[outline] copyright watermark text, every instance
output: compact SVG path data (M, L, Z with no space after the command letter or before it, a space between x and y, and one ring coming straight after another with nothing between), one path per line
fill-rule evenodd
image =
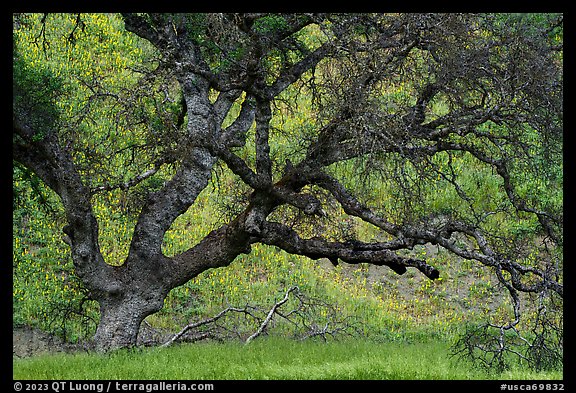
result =
M149 393L159 391L214 391L214 384L210 383L199 383L180 381L131 382L117 381L91 382L69 381L37 382L24 382L16 381L13 386L15 392L53 392L57 393L64 392L95 392L99 393L120 392L142 392Z

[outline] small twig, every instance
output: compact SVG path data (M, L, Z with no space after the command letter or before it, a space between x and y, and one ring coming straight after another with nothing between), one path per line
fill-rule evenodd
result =
M90 194L95 194L102 191L110 191L118 188L124 190L125 190L154 175L161 168L157 164L154 168L147 171L138 175L126 182L114 185L109 184L96 187L90 190Z

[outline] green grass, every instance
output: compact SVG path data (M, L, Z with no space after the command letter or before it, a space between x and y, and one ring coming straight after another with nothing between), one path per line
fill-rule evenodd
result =
M248 346L237 342L217 343L201 343L164 348L123 350L110 354L83 353L46 355L23 359L15 359L13 365L13 378L19 380L23 379L62 380L102 379L123 380L129 379L174 380L278 380L286 379L309 380L339 379L344 380L449 380L516 379L527 380L562 379L562 371L538 373L518 368L507 371L501 374L487 373L449 356L449 344L441 342L433 342L412 344L399 342L389 343L364 340L346 340L333 342L310 341L302 342L274 337L257 339Z

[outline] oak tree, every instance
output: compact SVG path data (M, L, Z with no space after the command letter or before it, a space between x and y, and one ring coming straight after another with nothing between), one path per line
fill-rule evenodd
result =
M122 14L125 30L152 45L156 55L151 67L134 70L140 79L115 93L106 90L95 80L85 82L93 93L81 109L89 114L93 100L112 100L131 121L124 124L127 132L142 133L142 142L111 150L109 154L132 154L125 176L91 177L96 167L105 172L107 159L82 152L76 143L82 120L64 125L53 104L67 77L55 79L20 64L17 47L14 52L13 159L30 170L60 197L68 224L63 229L69 243L75 272L100 307L100 319L94 339L98 349L105 350L135 345L142 320L161 309L168 293L206 270L227 266L258 242L315 260L326 258L335 263L385 265L400 275L413 268L431 280L440 278L440 270L412 252L417 245L437 245L460 258L481 264L493 273L512 298L514 318L507 324L495 326L502 331L516 328L521 315L519 292L563 298L561 247L563 222L561 194L562 172L562 16L546 15L531 18L514 15L442 14L269 14L265 13L171 14ZM191 208L219 165L225 165L248 192L231 213L230 219L189 249L172 257L162 252L163 237L177 218ZM99 223L92 206L94 195L117 189L129 190L163 172L171 176L142 195L127 258L123 261L106 261L99 247ZM377 227L381 235L374 241L360 238L353 230L343 230L339 237L323 233L307 234L300 230L297 222L319 222L344 215ZM277 119L300 111L312 114L301 129L285 130ZM515 235L501 228L501 222L519 222L530 230ZM449 188L452 202L440 208L433 203L435 194ZM76 40L83 23L79 14L69 38ZM277 144L288 135L291 142L286 151ZM386 189L387 199L376 191Z

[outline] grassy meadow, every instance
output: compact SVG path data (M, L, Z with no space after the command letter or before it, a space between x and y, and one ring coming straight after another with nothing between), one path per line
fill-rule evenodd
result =
M83 353L46 355L14 361L13 379L67 380L100 379L125 380L282 380L479 380L485 379L552 380L562 379L562 371L536 373L520 368L513 368L502 373L492 373L474 368L449 356L450 352L445 342L410 343L402 342L388 343L354 339L327 342L319 341L302 342L276 337L267 337L245 345L237 342L185 344L167 348L123 350L107 355Z

